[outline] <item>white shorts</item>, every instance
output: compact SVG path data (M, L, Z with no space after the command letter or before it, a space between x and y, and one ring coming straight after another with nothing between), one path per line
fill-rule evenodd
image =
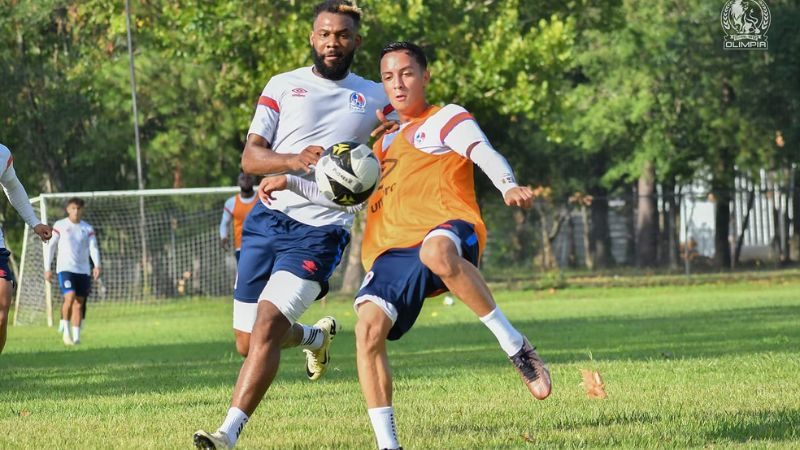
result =
M292 324L296 323L300 317L311 305L315 300L322 290L320 285L317 281L302 279L287 271L278 271L271 275L257 302L268 301L274 305L287 319ZM258 303L250 303L234 300L233 323L233 328L246 333L251 333L256 320Z

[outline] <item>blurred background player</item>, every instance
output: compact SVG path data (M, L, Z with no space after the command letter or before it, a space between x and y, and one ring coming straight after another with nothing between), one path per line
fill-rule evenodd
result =
M13 158L9 149L0 143L0 184L10 202L24 220L42 240L47 241L51 236L51 228L47 225L42 223L36 215L31 205L26 192L16 175L13 164ZM2 353L6 341L9 309L11 304L15 280L12 272L8 264L10 253L5 247L2 229L0 229L0 353Z
M240 188L240 192L226 200L223 209L222 218L220 224L220 244L226 251L229 247L228 233L232 222L233 230L233 240L236 260L238 265L241 246L242 227L245 219L255 204L256 196L253 187L255 183L255 177L248 175L244 173L240 173L237 181Z
M247 421L262 399L277 373L282 347L303 346L306 351L306 373L311 380L319 379L330 363L329 346L338 328L335 318L325 317L310 328L296 322L312 303L326 293L328 279L337 265L350 238L349 229L353 221L353 213L317 205L292 192L279 192L269 206L262 202L256 204L244 224L239 268L234 297L234 327L237 331L237 348L246 358L240 371L226 418L216 432L197 431L193 438L196 447L204 449L233 447ZM383 110L389 105L381 85L352 74L349 69L361 40L359 33L361 11L348 1L329 1L315 6L313 27L309 37L314 65L271 77L262 93L248 135L242 159L243 172L251 174L276 174L289 172L311 177L311 169L325 148L342 141L367 142L376 122L374 111Z
M84 201L76 196L68 200L66 207L67 217L56 222L53 227L53 237L50 241L45 254L45 277L48 281L53 282L53 274L50 270L53 258L57 250L57 260L56 269L60 288L64 298L62 306L60 327L65 345L80 344L80 333L82 320L85 316L85 304L91 289L92 279L97 280L101 274L100 255L95 232L91 225L81 220L84 210Z

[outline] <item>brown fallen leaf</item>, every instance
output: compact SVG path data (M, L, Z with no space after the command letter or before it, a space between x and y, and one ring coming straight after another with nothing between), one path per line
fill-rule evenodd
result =
M534 440L527 431L526 433L525 433L521 435L522 439L526 442L534 442Z
M599 372L587 370L581 370L583 381L583 385L589 398L595 398L604 399L608 397L607 393L605 391L605 385Z
M20 410L18 414L22 417L26 417L31 415L31 412L27 410Z

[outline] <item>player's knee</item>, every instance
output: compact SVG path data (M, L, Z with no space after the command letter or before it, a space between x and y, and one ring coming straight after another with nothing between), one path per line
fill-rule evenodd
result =
M375 321L369 320L359 319L355 328L357 350L370 353L380 350L384 344L385 334L381 325Z
M248 353L255 351L259 351L273 345L280 347L286 332L289 326L288 320L278 311L259 310L258 316L252 332L249 337L249 346Z
M452 242L446 238L433 238L423 243L420 252L420 261L435 274L440 277L445 278L452 276L457 273L458 267L458 254Z

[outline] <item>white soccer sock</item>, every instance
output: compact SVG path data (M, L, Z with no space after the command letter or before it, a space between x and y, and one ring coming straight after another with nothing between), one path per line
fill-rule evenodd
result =
M80 341L80 327L78 326L72 326L72 334L74 342L76 342L76 343Z
M59 332L63 333L66 328L67 330L68 324L69 326L68 320L62 319L60 321L59 328Z
M248 420L248 416L241 410L235 407L231 407L228 412L226 417L223 423L218 430L226 434L229 439L232 446L236 443L244 427Z
M303 329L303 337L301 343L301 347L311 350L318 350L322 345L324 337L324 333L320 328L311 326L302 325Z
M512 356L518 352L523 346L523 336L513 327L497 306L493 311L479 319L489 328L489 330L494 334L503 350L508 356Z
M377 441L379 449L395 449L400 447L397 437L396 427L394 417L394 410L392 406L367 409Z
M70 325L69 321L64 321L63 328L62 332L64 336L70 336L71 338L70 331Z

